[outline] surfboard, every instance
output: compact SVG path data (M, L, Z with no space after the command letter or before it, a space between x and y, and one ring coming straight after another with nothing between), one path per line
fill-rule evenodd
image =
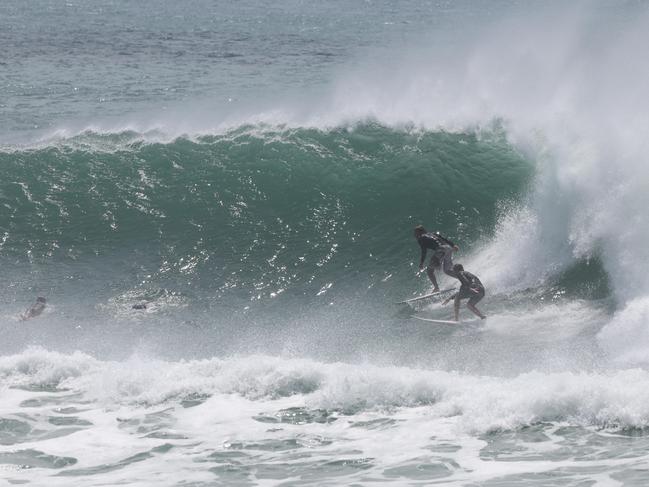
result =
M446 293L452 291L456 289L455 287L451 287L437 292L431 293L402 301L395 303L398 304L410 304L416 302Z
M443 320L427 318L413 315L412 318L432 323L450 325L457 325L466 324L479 321L478 319L471 319L458 321L452 320Z

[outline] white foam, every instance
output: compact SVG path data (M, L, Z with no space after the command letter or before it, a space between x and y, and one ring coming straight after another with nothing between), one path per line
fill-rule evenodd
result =
M607 319L607 315L601 310L582 300L573 300L573 301L558 303L532 302L531 306L527 308L517 306L516 310L504 311L490 316L486 326L489 331L505 335L508 337L519 336L527 339L531 338L535 343L543 341L557 342L573 338L590 329L597 329Z
M547 423L603 428L641 428L649 426L649 372L639 369L585 373L525 373L514 377L472 376L460 373L401 367L379 367L365 364L323 363L314 361L262 356L171 362L136 356L124 363L103 362L81 354L65 355L34 348L23 354L3 358L0 369L6 383L27 385L48 377L69 389L55 395L69 402L32 404L27 408L21 406L22 400L54 394L3 388L2 418L19 418L33 426L33 439L18 444L20 450L36 450L63 457L74 457L79 461L67 470L91 469L77 478L82 485L94 483L152 485L167 477L197 482L214 482L209 469L228 461L228 453L238 455L233 465L275 465L290 472L342 459L370 461L363 475L397 481L385 476L390 468L416 473L419 464L432 468L440 463L449 466L448 485L463 485L498 477L574 467L574 460L537 460L566 449L563 436L538 444L516 443L515 461L506 461L507 447L493 460L483 458L485 440L478 435L497 430L509 430L544 422L544 434L553 435ZM76 407L75 416L90 423L64 437L38 437L52 427L47 418L61 415L57 407ZM259 415L271 417L290 408L316 413L325 408L333 422L271 422L255 420ZM14 479L28 479L39 484L68 485L68 477L52 477L47 468L8 472ZM637 456L579 462L580 467L633 466ZM122 467L94 473L92 468L123 464L128 457L144 454L164 445L174 445L170 451L145 456ZM202 403L190 408L181 407L180 399L202 395ZM274 450L272 441L294 441L300 447ZM148 435L150 431L175 435L173 439ZM17 450L16 445L0 446L1 452Z
M598 338L600 344L612 357L616 361L626 364L643 364L649 360L649 297L643 297L632 300L622 309L616 313L610 323L599 333Z
M570 421L585 425L624 427L644 427L649 425L649 372L639 369L582 373L553 373L531 372L512 377L480 377L451 372L399 367L383 367L337 363L329 364L303 359L287 359L263 356L172 362L135 357L125 362L101 362L80 353L69 355L33 349L23 354L1 358L0 370L7 384L20 385L39 384L45 381L54 382L108 408L176 403L184 398L234 394L250 401L285 401L310 408L355 412L426 406L433 417L459 416L464 429L471 432L515 428L541 421Z

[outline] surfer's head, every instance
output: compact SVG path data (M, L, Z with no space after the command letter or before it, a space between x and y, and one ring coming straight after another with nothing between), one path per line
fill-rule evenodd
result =
M46 299L43 297L37 297L36 302L39 303L46 303Z
M457 272L461 272L465 270L461 264L455 264L453 267L453 271Z
M422 235L426 233L426 231L423 225L417 225L414 230L414 234L415 238L419 238Z

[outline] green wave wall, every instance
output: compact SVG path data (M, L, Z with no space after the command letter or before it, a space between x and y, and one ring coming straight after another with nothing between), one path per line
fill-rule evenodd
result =
M227 294L254 301L284 294L322 296L362 283L367 288L378 282L407 282L403 271L419 258L411 228L418 223L450 235L466 250L492 230L499 202L521 197L534 169L498 135L455 134L392 129L370 123L349 129L322 130L243 127L220 136L207 136L196 140L180 139L167 143L124 142L131 136L86 134L45 148L0 152L3 177L0 183L0 215L1 257L6 266L38 268L40 273L81 274L90 279L100 271L102 279L152 283L168 288L191 289L216 298Z

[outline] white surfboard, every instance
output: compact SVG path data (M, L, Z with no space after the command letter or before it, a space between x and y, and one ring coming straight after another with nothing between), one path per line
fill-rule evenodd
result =
M458 321L452 320L443 320L427 318L414 315L413 314L412 318L432 323L450 325L458 325L471 323L479 321L477 318L465 320Z
M456 289L455 287L451 287L440 291L431 293L402 301L395 303L398 304L409 304L440 295L446 293L447 293Z

